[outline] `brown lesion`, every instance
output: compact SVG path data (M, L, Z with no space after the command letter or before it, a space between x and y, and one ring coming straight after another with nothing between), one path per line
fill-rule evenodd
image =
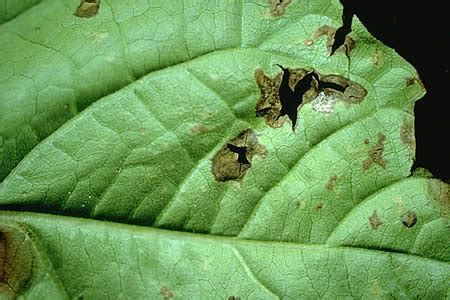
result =
M414 128L414 124L412 120L404 120L400 130L400 141L404 144L408 145L411 153L414 154L415 152L415 143Z
M386 138L384 134L380 133L378 133L378 139L377 143L372 146L368 151L368 157L367 159L363 161L363 169L366 170L370 169L374 164L378 164L380 166L384 168L386 167L386 161L383 157L384 147L384 143Z
M263 69L256 69L255 74L256 83L260 89L261 94L259 99L256 105L256 116L261 116L265 118L267 123L272 127L280 127L284 122L278 120L280 115L281 107L281 102L279 94L279 90L281 82L281 72L277 74L273 79L265 75Z
M285 13L286 7L286 6L292 2L292 0L269 0L269 14L274 17L278 17L283 15Z
M330 55L331 54L333 45L335 41L335 36L337 29L337 28L331 26L325 25L324 25L315 30L313 34L312 39L314 41L318 39L323 36L327 36L326 48L327 46L327 51ZM349 55L352 50L353 50L355 46L355 42L352 38L347 35L346 35L344 44L339 47L336 51L337 52L346 53L344 54Z
M439 211L442 216L448 217L450 214L450 185L448 182L444 182L439 180L432 179L428 181L428 192L431 204Z
M328 181L325 186L327 190L333 190L334 186L335 181L336 183L337 177L336 175L331 175Z
M13 299L17 296L23 294L31 285L34 276L36 265L36 249L26 230L20 226L4 224L0 224L0 293L3 295L10 295Z
M97 15L100 5L100 0L81 0L81 1L74 14L75 16L85 18L89 18L94 16Z
M317 98L320 92L324 92L327 95L332 95L336 101L342 101L348 106L351 104L359 104L364 100L367 94L367 90L363 86L344 77L339 75L329 74L325 75L311 69L303 68L286 68L289 72L289 88L294 91L297 84L308 75L314 74L310 86L302 96L302 99L296 99L301 103L296 110L301 110L302 106L312 101ZM256 104L256 116L265 118L268 125L274 128L278 128L283 126L287 118L281 117L282 103L280 96L280 87L283 73L279 72L273 77L267 76L261 68L255 69L255 80L260 90L260 96Z
M162 296L164 300L168 300L172 298L173 298L174 295L172 291L167 287L163 286L164 287L161 287L160 291L160 295Z
M222 182L232 180L242 180L248 170L251 166L252 160L256 154L264 158L267 152L265 147L259 143L256 135L252 130L248 129L242 132L236 137L230 140L222 146L220 150L215 154L212 160L212 172L216 180Z
M379 226L383 224L378 217L377 214L376 210L374 210L369 218L369 222L371 227L373 230L377 230Z
M419 83L420 88L425 91L425 87L421 79L416 76L414 77L407 77L405 80L406 87L409 87L417 83L418 85Z
M417 216L414 212L410 211L409 211L405 213L401 216L401 221L404 226L408 228L410 228L414 226L416 224L417 220Z

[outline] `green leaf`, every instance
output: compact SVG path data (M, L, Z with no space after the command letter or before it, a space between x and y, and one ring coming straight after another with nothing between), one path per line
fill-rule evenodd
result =
M442 299L446 297L449 268L447 263L411 255L348 247L331 248L325 245L304 245L292 243L263 242L224 237L184 233L90 220L31 213L8 213L4 220L23 223L37 233L35 239L45 241L45 250L50 253L55 271L71 298L97 299L110 297L119 298L156 299L164 295L182 299L199 298L226 299L233 296L243 299L302 298L411 298Z
M26 0L18 1L4 0L0 0L0 24L4 23L8 21L21 14L28 9L29 9L41 2L41 0Z
M0 67L0 179L0 201L2 228L11 228L30 239L43 263L33 267L49 271L55 297L88 298L126 297L133 298L177 297L306 298L444 298L447 294L446 278L450 275L448 247L448 185L429 178L410 177L415 150L413 106L425 91L413 67L370 35L355 17L349 51L328 52L333 30L341 25L341 7L337 0L287 1L281 7L273 1L102 1L98 10L80 13L80 1L47 1L32 7L0 27ZM277 63L291 70L290 85L312 69L322 81L344 83L344 92L312 86L299 109L296 128L286 117L262 118L266 111L280 113L278 90L282 75ZM40 281L34 277L26 289L14 291L26 296ZM134 226L104 221L142 225Z

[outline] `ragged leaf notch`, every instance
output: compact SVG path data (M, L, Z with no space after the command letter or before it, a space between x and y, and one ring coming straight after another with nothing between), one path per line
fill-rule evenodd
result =
M264 146L259 143L255 132L249 129L243 131L236 137L230 140L222 146L220 150L217 152L212 160L212 172L216 180L218 181L241 180L251 166L252 159L255 154L264 157L266 154L266 150Z
M298 112L303 105L311 102L315 111L327 114L332 112L334 108L334 104L339 101L343 101L347 105L361 103L367 94L367 90L361 85L342 76L333 74L327 75L320 74L313 69L299 68L287 68L277 65L283 70L273 78L268 77L262 69L256 69L255 74L255 79L257 84L260 89L260 97L256 104L256 116L264 117L268 125L274 128L282 127L287 118L283 116L287 116L291 121L293 131L295 131L298 116Z

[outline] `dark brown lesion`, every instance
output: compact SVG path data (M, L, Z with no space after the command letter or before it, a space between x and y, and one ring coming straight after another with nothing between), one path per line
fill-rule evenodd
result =
M401 221L404 226L408 228L410 228L414 226L416 224L417 220L417 216L414 212L410 211L407 212L401 216Z
M265 75L263 69L256 69L255 74L255 79L257 84L260 89L260 97L256 105L256 116L265 118L267 123L272 127L279 127L283 125L278 122L279 116L280 116L281 106L279 91L282 76L281 72L277 74L273 79Z
M378 164L380 166L384 168L386 167L386 161L383 157L384 147L384 143L386 138L384 134L380 133L378 133L378 139L377 143L372 146L368 151L368 157L367 159L363 161L363 169L366 170L370 169L374 164Z
M266 154L266 150L264 146L259 143L255 133L252 130L248 129L242 132L236 137L230 140L222 146L220 150L216 153L212 160L212 172L216 180L223 182L231 180L241 180L245 175L247 171L251 166L254 155L258 155L264 157Z
M269 0L269 12L271 16L277 17L281 16L285 13L286 7L286 6L292 2L292 0Z
M335 27L324 25L315 30L312 37L312 41L316 40L325 35L327 39L326 43L327 53L331 54L333 53L333 47L335 44L335 38L337 30ZM350 37L347 34L342 44L337 47L334 52L343 53L349 56L351 52L355 47L356 42Z
M100 4L100 0L81 0L81 1L74 14L75 16L85 18L89 18L94 16L97 15L99 8Z
M282 127L287 119L282 117L286 115L290 118L294 129L297 119L297 111L300 111L303 105L312 101L322 92L328 95L332 95L336 101L343 101L347 106L351 104L358 104L363 101L367 94L367 90L359 84L339 75L326 75L319 73L312 69L300 68L284 68L280 66L283 70L272 78L264 74L262 69L255 69L255 79L260 91L260 97L256 104L256 116L265 118L268 125L274 128ZM287 84L285 82L286 74L288 75Z
M26 230L20 226L3 224L0 223L0 294L5 295L11 295L13 299L22 294L31 286L37 266L36 261L36 249Z

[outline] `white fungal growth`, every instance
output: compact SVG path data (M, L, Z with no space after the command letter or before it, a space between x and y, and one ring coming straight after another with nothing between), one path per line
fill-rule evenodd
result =
M334 107L337 101L336 97L331 94L327 94L322 91L319 94L311 103L314 110L314 111L328 115L329 114L334 111Z

